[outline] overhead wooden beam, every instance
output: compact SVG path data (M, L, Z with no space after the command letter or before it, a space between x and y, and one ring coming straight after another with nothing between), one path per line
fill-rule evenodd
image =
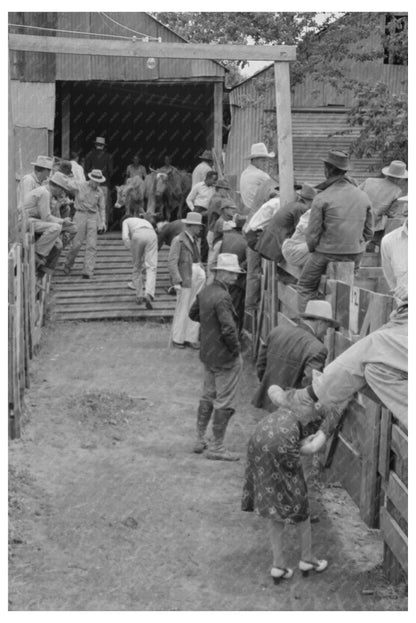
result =
M18 51L110 56L170 58L204 60L292 61L296 60L296 46L274 45L267 46L249 45L179 43L163 42L150 42L79 38L57 37L31 35L9 34L9 49Z

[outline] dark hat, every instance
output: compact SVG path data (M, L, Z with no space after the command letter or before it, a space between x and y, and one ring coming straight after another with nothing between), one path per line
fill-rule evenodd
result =
M68 176L72 176L73 175L71 162L67 160L61 160L58 170Z
M339 151L329 151L326 158L320 158L324 162L330 164L341 170L347 171L349 167L349 161L348 156L345 152Z
M213 157L211 151L209 150L205 150L202 154L198 156L198 158L206 160L213 161Z
M219 178L215 183L215 187L222 188L227 190L231 190L231 187L229 183L226 179L222 178Z
M317 192L313 187L308 184L304 183L301 188L298 192L297 194L301 197L307 200L311 200L316 196Z

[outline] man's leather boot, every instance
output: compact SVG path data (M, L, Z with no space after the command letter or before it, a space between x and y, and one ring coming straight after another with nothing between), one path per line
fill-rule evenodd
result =
M194 446L193 451L198 454L202 453L207 446L205 435L211 416L213 409L213 404L209 401L205 400L201 400L199 404L197 416L197 440Z
M212 429L214 438L212 443L210 443L209 449L206 454L206 458L213 460L235 461L239 460L240 457L235 453L230 452L225 449L223 444L226 430L228 423L235 411L233 408L226 408L224 409L218 409L214 411Z

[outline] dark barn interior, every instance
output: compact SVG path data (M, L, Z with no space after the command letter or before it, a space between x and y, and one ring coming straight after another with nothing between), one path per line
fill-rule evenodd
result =
M63 101L67 102L69 118L70 148L80 150L84 156L92 147L96 136L105 136L109 152L113 154L115 171L112 184L122 183L124 173L134 154L139 153L143 164L155 168L162 165L165 156L170 156L173 165L190 171L199 162L196 156L209 146L209 138L213 114L212 85L202 82L190 84L94 81L57 81L56 86L56 113L54 137L54 154L68 158L69 154L61 154L62 136L65 127Z

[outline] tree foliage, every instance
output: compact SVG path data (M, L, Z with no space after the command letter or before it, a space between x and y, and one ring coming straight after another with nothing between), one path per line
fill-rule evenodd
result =
M371 82L370 73L361 80L357 78L358 73L353 71L357 63L363 64L375 62L408 64L408 28L407 15L400 16L371 12L337 14L257 12L210 13L185 12L181 13L153 13L159 20L189 41L206 43L273 44L297 45L297 60L291 64L291 83L293 87L307 77L315 81L317 87L323 82L342 92L352 92L354 103L348 115L348 123L360 131L359 137L351 143L350 152L358 157L368 157L379 153L385 162L391 159L401 159L407 162L407 133L408 129L407 94L393 95L382 82ZM271 71L269 75L262 75L254 80L256 87L256 100L263 96L273 78ZM235 86L242 78L237 63L230 61L226 63L229 70L226 86Z

